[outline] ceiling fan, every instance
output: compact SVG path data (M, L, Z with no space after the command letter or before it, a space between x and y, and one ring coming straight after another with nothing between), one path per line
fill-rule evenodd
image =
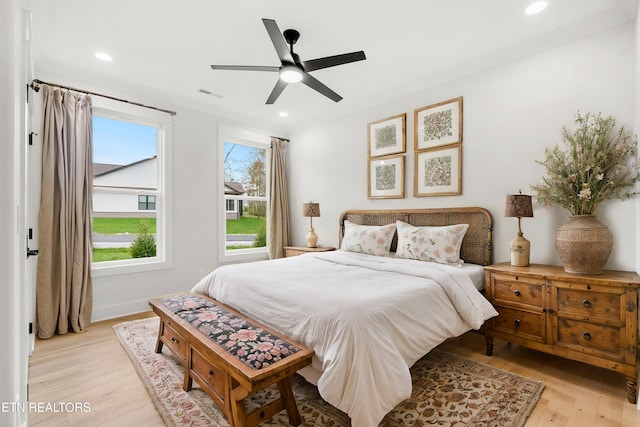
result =
M259 71L278 72L280 76L265 104L273 104L288 84L301 82L336 102L340 101L342 97L308 73L311 71L340 65L367 59L363 50L344 54L320 58L307 61L301 61L299 56L293 52L293 46L299 38L300 33L292 29L287 29L281 34L275 20L262 18L262 20L281 62L281 66L210 65L212 69L225 70Z

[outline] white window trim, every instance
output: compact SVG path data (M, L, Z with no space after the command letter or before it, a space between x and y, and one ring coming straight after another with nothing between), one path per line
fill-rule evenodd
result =
M270 172L271 138L267 136L225 125L220 124L218 128L218 157L219 161L218 168L218 182L220 183L218 193L219 202L218 206L219 218L219 262L226 263L241 262L268 259L268 253L269 237L267 232L267 246L259 248L236 249L231 251L226 251L226 204L224 190L224 145L225 141L238 143L266 150L265 160L266 176L267 180L266 187L266 194L270 195ZM267 207L267 230L269 230L269 221L270 201L268 196L266 197ZM244 196L235 196L239 199L259 199L252 197Z
M158 159L157 163L158 173L156 200L156 238L158 254L154 257L92 263L92 277L99 277L157 270L171 268L173 259L172 208L173 135L173 119L169 114L103 98L95 97L92 101L94 114L124 121L133 121L160 129L158 145ZM154 193L147 190L145 194Z

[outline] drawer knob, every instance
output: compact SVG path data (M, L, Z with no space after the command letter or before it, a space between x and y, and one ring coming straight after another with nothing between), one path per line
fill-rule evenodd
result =
M519 319L515 319L517 320L514 320L514 326L517 328L520 324L521 321Z
M588 308L589 307L591 306L591 302L587 299L586 298L583 302L583 306Z
M214 375L214 371L213 370L209 370L208 374L210 375L208 376L213 376Z
M171 340L172 342L179 343L178 339L176 337L172 337Z
M588 341L589 340L591 339L591 336L589 332L584 332L583 334L583 338Z
M522 293L518 290L515 290L514 293L514 295L519 297L521 294Z

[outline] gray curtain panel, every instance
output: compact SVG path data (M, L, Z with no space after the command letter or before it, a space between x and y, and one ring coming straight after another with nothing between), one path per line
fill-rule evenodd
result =
M271 138L271 145L270 191L270 213L269 236L269 246L268 251L270 260L284 257L284 246L288 246L290 241L289 220L289 207L285 163L286 151L286 141L276 138Z
M92 251L92 196L93 174L92 145L92 109L91 98L87 95L43 85L44 107L41 202L39 213L39 250L36 286L37 333L40 338L49 338L55 334L66 334L70 330L78 332L90 325L92 306L92 284L91 273Z

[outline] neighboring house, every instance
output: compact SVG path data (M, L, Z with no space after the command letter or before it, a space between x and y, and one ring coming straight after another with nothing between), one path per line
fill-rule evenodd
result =
M242 214L242 200L236 199L225 198L226 208L226 219L237 220ZM225 182L225 195L231 195L238 196L246 193L241 183L235 182Z
M156 210L157 170L157 157L153 156L127 165L118 165L94 163L94 180L93 209L95 217L155 217Z

